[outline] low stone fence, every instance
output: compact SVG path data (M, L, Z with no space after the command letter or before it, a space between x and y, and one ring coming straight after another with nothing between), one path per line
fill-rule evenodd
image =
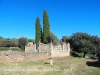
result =
M0 63L7 62L23 62L24 60L24 62L28 61L32 61L39 60L47 59L51 56L50 55L49 53L42 52L44 53L38 53L34 52L36 53L31 53L19 52L15 51L17 52L13 51L1 51L0 54Z
M55 50L53 50L52 53L52 57L63 57L70 56L70 52L68 51Z

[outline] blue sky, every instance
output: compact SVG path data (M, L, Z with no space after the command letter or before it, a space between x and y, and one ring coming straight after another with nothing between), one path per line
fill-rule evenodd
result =
M41 25L43 28L43 10L46 10L48 13L49 14L50 30L60 39L65 35L70 36L73 34L71 33L82 32L86 32L91 35L98 35L100 38L100 0L0 0L0 36L4 37L5 38L18 38L22 36L24 36L30 39L35 39L35 25L36 17L40 17Z

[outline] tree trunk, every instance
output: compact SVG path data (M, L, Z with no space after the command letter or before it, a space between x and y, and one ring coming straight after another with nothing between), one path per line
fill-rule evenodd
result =
M86 51L84 51L83 57L85 57L86 53Z

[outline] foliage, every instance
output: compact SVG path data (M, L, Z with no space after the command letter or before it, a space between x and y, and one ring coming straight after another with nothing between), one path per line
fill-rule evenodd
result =
M60 43L60 42L57 36L52 32L50 32L50 36L49 37L53 44L56 45Z
M43 13L43 31L40 24L40 20L38 16L36 19L36 21L35 25L36 31L35 41L38 45L39 41L46 44L49 43L50 43L50 36L49 38L50 34L50 27L48 15L46 10L44 10Z
M69 36L62 36L62 42L69 42L70 38Z
M43 12L43 42L45 43L49 43L50 41L49 34L50 36L50 26L49 22L48 15L45 9Z
M71 36L70 41L71 46L73 49L73 51L82 52L84 52L84 55L83 55L85 58L85 53L95 53L100 50L99 48L100 46L100 38L99 38L96 36L90 36L89 34L85 33L78 32L76 33L75 33Z
M24 50L25 50L25 46L27 45L28 41L29 40L25 37L20 37L18 40L18 44L21 49Z
M35 23L36 27L36 33L35 42L38 43L39 43L39 40L41 43L41 31L40 20L38 16L36 19L36 25Z
M43 32L41 27L41 41L43 44Z
M12 38L14 39L8 38L0 38L0 47L18 47L18 39Z
M28 39L28 42L34 42L34 40L32 39Z

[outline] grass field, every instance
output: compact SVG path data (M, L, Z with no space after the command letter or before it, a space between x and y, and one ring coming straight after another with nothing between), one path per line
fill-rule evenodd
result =
M13 48L15 47L9 48L11 47L0 47L0 51L6 51L10 50L15 51L21 51L21 49L17 47Z
M71 56L69 57L57 58L53 58L53 65L51 65L47 63L45 65L45 62L49 62L48 60L34 61L35 62L31 61L27 62L13 63L0 63L0 75L100 75L100 62L99 64L93 60L91 59L81 58L75 57L71 57Z

